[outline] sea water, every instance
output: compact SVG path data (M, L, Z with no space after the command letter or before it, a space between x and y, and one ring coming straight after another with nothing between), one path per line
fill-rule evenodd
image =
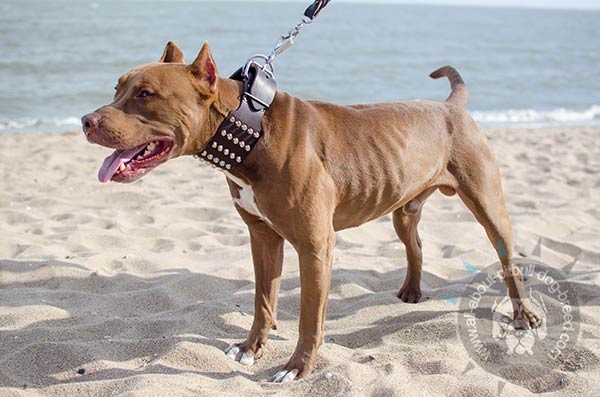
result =
M314 23L305 27L294 46L275 61L278 88L305 99L317 99L343 104L391 101L415 98L445 99L449 93L448 81L428 79L428 74L439 66L451 64L460 71L470 91L468 108L479 123L486 125L600 124L600 12L594 11L458 7L391 4L368 4L337 2L333 0ZM187 61L193 61L204 40L210 43L220 74L226 76L233 72L252 54L270 52L278 37L297 23L308 2L145 1L1 0L0 5L0 132L78 130L80 116L111 101L114 87L119 76L136 65L158 60L167 41L174 40L184 49Z

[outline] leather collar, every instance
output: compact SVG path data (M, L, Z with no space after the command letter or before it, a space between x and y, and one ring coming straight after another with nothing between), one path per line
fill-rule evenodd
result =
M263 67L252 61L229 77L244 83L243 92L240 106L235 110L229 113L205 147L196 156L213 167L222 170L230 170L242 163L263 136L262 125L262 119L266 111L273 101L276 91L276 82L271 73L265 71Z

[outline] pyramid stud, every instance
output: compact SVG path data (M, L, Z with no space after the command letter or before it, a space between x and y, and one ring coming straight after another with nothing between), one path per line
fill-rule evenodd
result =
M244 148L245 144L245 143L246 142L242 141L239 143L240 147Z
M229 120L231 123L232 121L232 123L236 121L235 117L233 116L231 116Z
M217 146L217 142L213 142L212 144L212 148L216 148Z
M225 148L223 151L224 154L227 155L229 154L229 149Z
M220 144L217 148L217 149L219 152L223 151L223 146L221 145Z
M233 138L232 134L230 133L228 134L227 135L227 139L230 140Z
M240 163L241 163L242 160L240 156L239 155L236 159L237 162Z
M252 135L256 138L259 138L260 136L259 132L256 132Z
M207 160L212 160L214 156L212 154L208 154L207 158L209 159Z
M221 132L221 136L226 136L227 132L226 130L222 130Z
M225 168L228 170L232 169L231 168L231 164L226 164Z
M241 122L240 121L236 121L235 123L236 127L240 127L241 126Z
M207 151L205 149L201 154L201 156L206 156L207 155Z
M229 157L231 158L229 159L234 159L236 157L235 153L231 153Z
M251 149L251 146L249 145L248 144L245 148L245 149L248 153Z
M248 133L251 134L254 132L253 128L248 128Z
M241 131L246 131L248 127L247 126L246 124L242 124L241 129L243 130Z
M240 140L236 137L237 138L233 138L233 143L237 145L239 141Z
M213 161L215 164L219 162L219 158L217 157L216 156L213 160Z
M225 162L224 161L220 161L219 164L222 168L225 164Z

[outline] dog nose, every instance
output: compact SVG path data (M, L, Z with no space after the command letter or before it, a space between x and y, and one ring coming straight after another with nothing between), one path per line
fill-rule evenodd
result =
M94 112L86 115L82 117L81 121L82 121L83 130L86 135L93 129L98 127L99 123L100 123L101 117L98 113Z

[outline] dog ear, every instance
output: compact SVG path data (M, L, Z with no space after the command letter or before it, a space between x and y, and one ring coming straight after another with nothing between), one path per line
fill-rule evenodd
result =
M179 46L170 40L166 45L163 53L161 58L160 58L159 62L168 63L184 63L184 56L183 52Z
M193 75L201 82L207 86L211 93L216 92L218 76L215 62L211 54L209 46L207 42L205 42L196 59L190 66Z

